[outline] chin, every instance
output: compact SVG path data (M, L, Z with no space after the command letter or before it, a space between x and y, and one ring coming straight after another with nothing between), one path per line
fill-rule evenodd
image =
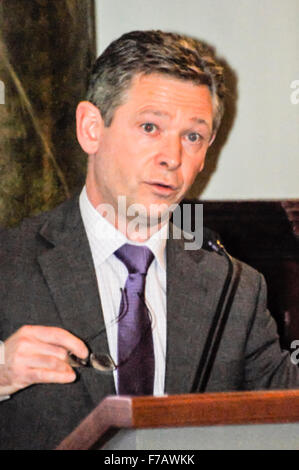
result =
M172 213L177 206L177 203L174 202L170 204L166 204L164 201L163 203L157 204L157 203L149 208L148 213L148 223L155 224L165 223L171 216Z
M144 202L134 203L128 206L128 215L132 217L137 217L141 219L148 220L153 220L158 218L165 217L172 211L172 203L167 203L164 201L142 201Z

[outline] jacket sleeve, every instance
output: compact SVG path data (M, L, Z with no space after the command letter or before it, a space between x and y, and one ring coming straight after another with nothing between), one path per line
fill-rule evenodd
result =
M299 388L299 369L296 365L292 363L290 354L286 351L281 350L275 322L267 309L267 292L264 277L260 274L260 280L255 312L250 327L246 343L244 381L244 388L248 390L269 389L286 389Z

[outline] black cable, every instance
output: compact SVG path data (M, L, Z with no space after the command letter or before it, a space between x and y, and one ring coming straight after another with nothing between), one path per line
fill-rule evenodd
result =
M191 390L191 393L204 392L208 383L213 366L225 327L226 323L228 319L231 307L239 283L241 272L241 264L237 261L233 262L232 258L227 252L219 240L209 240L207 244L214 251L225 256L228 262L228 272L225 281L218 303L216 310L207 338ZM232 287L231 284L233 278L234 276L234 281ZM230 285L231 287L230 292L229 291Z

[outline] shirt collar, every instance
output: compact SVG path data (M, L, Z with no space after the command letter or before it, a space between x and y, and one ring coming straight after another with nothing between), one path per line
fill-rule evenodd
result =
M79 204L81 215L83 222L91 248L92 252L97 264L101 264L107 260L116 250L126 243L142 246L147 246L152 252L161 268L166 272L166 242L168 235L169 223L165 224L159 231L154 234L144 243L133 242L127 239L127 237L106 220L95 208L91 203L87 196L86 186L84 186L79 197Z

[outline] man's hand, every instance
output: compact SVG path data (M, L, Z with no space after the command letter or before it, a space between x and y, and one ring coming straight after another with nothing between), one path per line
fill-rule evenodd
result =
M22 327L18 330L4 342L4 364L0 365L0 395L10 395L21 389L37 383L66 383L73 382L77 375L68 363L68 351L83 359L87 357L88 353L87 347L81 340L65 330L57 327L51 327L27 325Z

